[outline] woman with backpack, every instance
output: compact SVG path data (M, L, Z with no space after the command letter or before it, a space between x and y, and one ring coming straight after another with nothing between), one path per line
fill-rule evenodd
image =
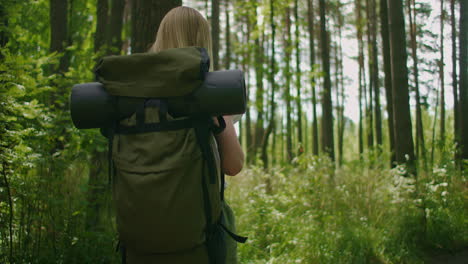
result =
M157 33L156 40L148 52L159 52L166 49L187 47L194 46L205 48L208 52L211 59L212 57L212 40L208 21L196 10L189 7L182 6L174 8L168 12L161 22ZM232 116L224 116L226 127L223 132L216 136L221 162L223 173L234 176L240 172L243 166L244 159L244 155L236 134L233 124L233 120ZM212 65L209 69L212 70Z
M244 243L246 238L235 235L234 214L224 200L224 174L233 176L239 173L243 167L244 155L234 128L232 116L217 117L212 119L208 115L185 117L172 114L164 97L154 98L145 94L142 98L148 98L132 116L121 121L113 140L112 155L115 166L115 178L113 186L114 200L117 212L116 217L123 263L194 264L237 264L236 242ZM112 72L117 78L131 69L137 77L115 89L127 89L134 94L138 88L145 87L144 93L152 93L155 83L163 90L173 94L195 83L178 81L182 78L205 76L208 70L209 57L212 53L209 23L199 12L191 8L182 6L172 9L163 19L158 30L156 40L147 54L136 54L121 58L112 58L108 60L123 60L127 62L111 68L117 70ZM102 75L109 73L104 63L98 72ZM134 84L131 90L128 83Z

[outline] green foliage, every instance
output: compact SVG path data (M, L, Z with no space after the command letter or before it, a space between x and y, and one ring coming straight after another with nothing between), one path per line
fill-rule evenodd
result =
M88 192L88 172L93 166L88 163L90 154L96 151L104 151L106 143L97 131L79 132L71 123L68 103L70 90L73 84L92 80L92 69L94 65L94 56L91 39L93 20L89 18L89 9L95 8L87 0L74 4L74 34L72 38L75 44L67 48L72 65L65 74L51 74L52 65L56 65L63 54L49 54L49 12L48 1L9 1L6 6L9 26L8 31L9 41L5 48L1 49L0 80L0 225L0 263L99 263L110 262L118 257L114 252L115 232L111 217L105 217L105 223L101 223L97 228L91 229L86 226L87 209L93 204L87 200ZM104 193L99 199L104 199L107 206L110 197ZM106 213L111 209L107 208L102 214Z
M349 163L333 175L334 166L326 159L309 156L301 156L294 167L276 168L267 173L256 167L246 170L242 176L230 179L227 195L236 213L239 231L249 236L248 244L240 246L240 263L423 263L426 250L440 249L456 251L468 244L468 229L466 203L468 192L465 186L467 178L457 174L449 164L423 176L416 180L404 177L405 170L402 166L392 170L368 169L357 163Z
M94 54L93 41L96 24L96 1L69 1L69 43L65 51L71 65L65 73L54 73L52 69L64 54L49 54L50 28L48 0L2 0L8 19L8 43L0 51L0 239L0 263L118 263L118 255L114 252L116 236L109 192L106 182L105 140L97 130L79 131L71 123L69 109L69 95L72 84L93 81L92 69L99 54ZM236 212L239 232L250 237L248 244L239 246L241 263L423 263L427 250L455 251L468 245L468 205L467 174L457 171L453 162L453 146L444 146L443 153L436 152L435 167L428 172L421 171L416 180L403 177L405 168L387 169L389 157L388 146L366 151L358 158L356 126L351 123L345 132L345 164L338 170L328 159L303 155L290 164L285 162L283 148L277 147L270 155L278 167L264 172L260 159L257 166L246 169L241 177L232 178L227 192ZM237 65L244 64L246 68L262 67L265 80L270 74L271 46L270 1L237 1L233 2L236 23L232 24L232 40ZM292 7L293 1L275 0L276 50L274 71L278 88L285 81L277 76L284 64L285 49L281 48L284 32L284 15L286 7ZM422 54L434 53L436 35L418 23L418 47ZM439 142L429 142L434 116L430 114L432 101L423 92L425 135L428 149ZM435 59L421 56L422 70L434 75L438 69ZM318 64L302 72L307 79L314 77L317 85L323 75ZM430 6L418 5L418 21L426 21L431 11ZM256 39L263 44L263 63L255 62ZM277 146L282 146L287 135L277 128L275 138ZM348 15L344 25L353 22L363 28L366 21L352 21L355 15ZM433 92L433 78L427 78L420 84ZM89 176L93 170L101 177L92 185ZM332 1L331 11L335 14L339 1ZM126 22L124 35L128 37L131 24ZM93 190L98 192L96 200L88 198ZM98 214L96 223L90 224L95 210ZM302 99L309 100L306 85ZM304 21L298 21L305 27L305 14L300 15ZM446 125L452 126L450 113ZM258 108L268 108L264 101ZM268 95L266 82L263 97ZM276 122L283 118L279 112ZM452 139L449 133L447 142Z

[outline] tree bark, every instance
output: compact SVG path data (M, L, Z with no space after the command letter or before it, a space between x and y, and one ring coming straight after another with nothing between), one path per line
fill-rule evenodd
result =
M380 89L379 66L378 56L377 35L377 30L378 20L376 12L377 9L376 0L371 0L371 5L370 20L372 21L371 25L372 49L372 72L374 84L374 116L375 120L374 125L376 142L378 146L381 146L383 142L382 137L382 121L380 99Z
M292 108L291 101L292 101L291 94L291 82L290 63L292 50L291 31L291 27L290 8L287 6L285 14L285 23L286 31L284 36L284 40L285 59L285 67L284 74L286 81L285 86L284 97L286 104L286 143L287 161L291 161L293 159L292 142L292 120L291 116L292 112Z
M338 156L338 164L340 167L343 163L344 143L344 131L346 122L344 114L345 103L344 80L343 50L342 41L343 38L342 33L342 29L344 25L344 19L343 14L341 8L341 4L339 4L337 12L338 41L336 47L336 77L337 75L336 86L337 122Z
M388 118L389 140L390 151L391 155L390 160L391 167L393 167L395 163L396 159L395 154L394 132L393 121L394 120L393 113L393 103L392 87L391 66L390 47L389 32L388 15L388 11L387 0L380 0L380 9L381 31L382 43L383 65L385 76L384 83L386 96L387 112Z
M66 72L69 66L69 62L68 57L65 53L65 49L67 44L68 36L68 0L50 0L50 27L51 32L50 37L50 52L64 53L61 57L58 67L59 68L55 68L51 71L63 73Z
M264 67L263 69L264 61L264 54L263 56L264 48L264 35L261 35L262 39L260 41L260 35L255 38L254 56L255 60L254 63L255 67L256 87L256 98L255 103L257 115L256 122L254 144L254 155L257 156L257 151L261 148L262 138L264 131L264 85L263 81L264 75ZM259 22L256 18L257 18L257 6L255 6L255 25L256 31L259 31Z
M300 155L303 144L302 119L302 114L301 91L301 70L300 65L301 61L300 52L300 41L299 16L298 12L299 6L298 0L295 0L294 12L295 22L295 39L296 61L296 92L297 92L296 96L297 118L297 134L298 138L297 138L299 150L298 148L298 155Z
M321 134L322 142L322 150L329 155L330 159L334 160L334 148L333 119L331 93L330 59L329 42L329 38L326 26L326 11L325 0L319 0L321 37L321 44L322 58L324 77L324 88L322 94L322 136Z
M98 0L97 3L97 7L96 5L97 10L96 29L94 39L94 52L97 53L103 50L100 49L105 49L108 29L107 31L109 12L108 0Z
M182 5L182 0L132 0L132 34L131 41L132 45L131 49L132 53L137 53L146 52L154 42L156 38L157 31L162 20L168 11L169 12L172 8Z
M407 61L407 56L406 49L401 47L406 47L405 25L403 11L403 3L399 0L388 0L390 35L392 79L393 104L394 112L394 125L395 139L396 161L401 164L407 164L408 172L416 175L414 150L409 102L408 76Z
M107 41L108 49L107 54L118 55L122 54L122 34L124 10L125 4L125 0L112 0L112 4L111 9L109 20L109 32Z
M316 91L315 76L313 73L310 80L312 93L312 115L313 120L312 127L312 141L313 155L319 155L318 127L316 106L317 104L316 95ZM315 25L314 4L314 0L308 0L308 25L310 48L310 66L312 71L314 71L316 62L315 61Z
M361 8L362 10L361 0L355 0L356 20L357 35L358 45L358 58L359 72L358 74L359 92L358 98L359 96L359 121L358 136L359 154L363 154L364 148L364 138L363 140L364 135L363 123L364 123L363 116L363 109L362 105L363 97L365 98L366 93L364 88L365 84L364 53L363 46L363 24L362 15ZM368 104L366 102L365 106Z
M458 114L460 118L459 127L460 125L459 133L460 145L460 157L463 159L468 159L468 91L468 0L461 0L460 3L460 51L459 66L460 72L459 95L459 112Z
M371 5L370 0L366 0L366 16L367 26L368 56L369 90L368 88L369 94L369 99L366 112L367 119L368 123L367 130L368 148L372 149L374 145L374 119L373 115L374 109L374 103L373 105L374 95L373 96L375 84L376 85L374 77L374 61L372 33L372 26L371 9Z
M414 0L410 0L408 4L410 29L411 47L413 63L413 72L415 89L416 109L416 156L418 159L421 158L425 165L426 163L426 155L424 135L423 130L424 128L422 120L421 102L420 98L419 83L419 72L418 65L419 61L417 53L417 44L416 13L415 2Z
M211 17L211 28L212 42L212 46L213 57L212 59L213 63L213 67L214 71L219 70L219 47L220 39L219 41L220 29L219 19L220 13L220 4L219 0L212 0Z
M267 153L269 136L271 135L275 128L275 113L276 109L275 104L275 96L276 84L274 79L274 75L276 72L275 49L275 44L276 26L274 22L274 10L275 12L274 4L274 0L270 0L270 24L272 32L271 47L271 55L270 66L269 81L271 86L270 101L270 115L268 127L266 128L265 135L263 138L262 147L262 159L264 168L268 168L268 155ZM269 182L267 181L267 190L272 187L268 185Z
M231 59L231 38L230 19L229 0L224 0L225 2L225 11L226 21L225 19L226 25L225 23L226 29L225 36L226 46L225 65L225 69L230 69Z
M455 5L455 0L451 0L450 9L451 7L451 29L452 51L452 77L453 87L452 92L453 90L454 112L454 142L457 146L459 144L459 140L457 136L458 134L459 121L458 100L458 89L457 58L457 46L456 41L457 33L456 28ZM455 159L457 158L457 154L455 154Z
M440 3L441 14L440 17L440 60L439 64L440 70L440 79L441 83L440 96L440 105L441 109L440 114L440 148L442 153L445 143L445 115L446 117L445 110L445 67L444 62L445 58L444 49L444 24L445 18L444 5L444 1L442 0Z
M270 0L270 15L271 37L271 48L270 69L269 76L268 76L271 87L270 98L270 116L268 126L265 131L265 136L263 137L262 148L262 156L263 166L265 169L268 168L268 152L267 154L268 146L268 140L270 136L273 132L275 128L275 110L276 112L275 97L276 84L275 81L276 66L275 55L275 43L276 27L274 19L275 15L275 7L274 0ZM269 182L267 181L267 190L272 187L268 185Z

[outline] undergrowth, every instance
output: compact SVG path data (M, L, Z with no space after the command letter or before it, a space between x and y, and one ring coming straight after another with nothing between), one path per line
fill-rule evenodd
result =
M236 213L238 232L249 237L248 243L239 246L239 259L244 263L425 263L428 253L435 250L448 251L456 251L468 246L468 207L466 202L468 197L467 174L462 175L454 169L453 163L444 164L429 172L420 171L418 177L405 177L405 167L398 167L390 170L376 163L372 169L364 168L359 161L351 162L336 170L328 159L309 156L303 156L296 160L294 166L274 168L265 173L263 169L255 167L246 170L239 176L230 178L227 192L228 200Z

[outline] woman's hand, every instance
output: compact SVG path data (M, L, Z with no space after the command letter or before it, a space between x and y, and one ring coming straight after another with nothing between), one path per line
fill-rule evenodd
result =
M226 124L226 128L220 134L216 135L221 162L221 167L224 173L231 176L235 176L240 172L243 167L244 159L244 154L239 142L235 129L233 125L232 116L223 116ZM215 120L215 124L219 125L216 119Z

